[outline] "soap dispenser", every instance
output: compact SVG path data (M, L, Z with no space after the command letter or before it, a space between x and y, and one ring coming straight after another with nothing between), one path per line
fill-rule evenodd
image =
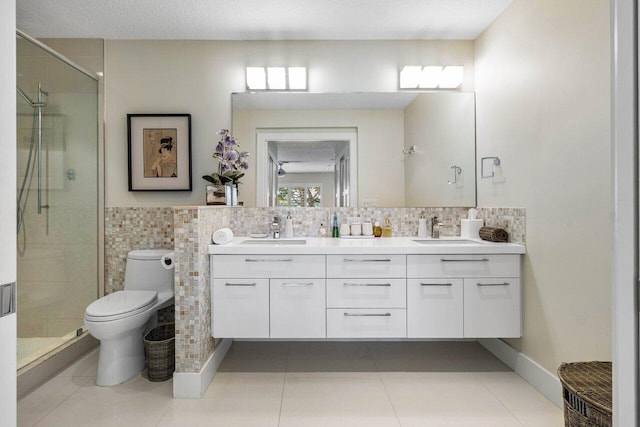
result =
M320 224L318 232L318 237L324 238L327 237L327 231L324 222L320 222Z
M419 219L418 230L418 238L428 238L427 221L423 211Z
M287 215L285 223L285 237L288 238L293 238L293 221L289 211Z
M392 230L391 223L389 217L386 217L382 232L382 237L392 237Z

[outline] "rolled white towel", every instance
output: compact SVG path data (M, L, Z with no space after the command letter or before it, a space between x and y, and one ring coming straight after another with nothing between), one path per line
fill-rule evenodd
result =
M232 241L234 237L232 230L228 228L222 228L214 231L212 238L213 243L219 245L223 245L228 243Z

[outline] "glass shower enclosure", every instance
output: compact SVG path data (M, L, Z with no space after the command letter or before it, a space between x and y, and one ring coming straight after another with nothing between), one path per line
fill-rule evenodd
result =
M63 57L22 33L17 32L17 208L17 303L18 369L27 365L82 333L84 312L87 305L98 297L98 172L98 81Z

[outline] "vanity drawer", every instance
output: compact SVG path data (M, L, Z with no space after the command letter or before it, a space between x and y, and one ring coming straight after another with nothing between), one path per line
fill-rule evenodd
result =
M218 278L313 278L325 276L325 255L211 255L212 276Z
M406 255L327 255L327 278L374 278L378 277L389 278L401 278L406 277Z
M212 284L212 335L216 338L269 338L269 279L254 279L248 278L246 279L213 279Z
M406 338L406 309L327 309L327 338Z
M413 278L444 278L451 277L455 278L472 277L520 277L520 259L519 255L407 255L407 276Z
M464 338L512 338L521 336L521 297L520 278L494 278L490 279L464 279Z
M407 337L412 338L462 338L464 333L463 316L464 279L407 279Z
M327 308L406 308L406 279L327 279Z
M271 279L270 284L270 338L326 338L325 279Z

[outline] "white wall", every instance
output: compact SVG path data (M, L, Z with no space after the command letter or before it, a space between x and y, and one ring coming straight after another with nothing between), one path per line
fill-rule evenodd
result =
M494 179L478 179L478 204L482 207L509 206L526 208L527 220L526 236L527 252L523 265L523 339L509 342L552 373L563 361L606 360L611 358L610 193L610 69L609 2L600 0L516 0L476 41L477 142L478 156L499 156L502 161Z
M3 65L0 69L0 132L3 137L3 155L0 169L1 195L3 201L16 201L16 94L15 90L16 78L15 0L0 2L0 55L3 59ZM0 318L0 417L2 425L11 426L17 425L16 412L16 314ZM0 233L3 237L0 247L0 285L16 281L16 208L14 202L0 203Z
M396 92L398 85L398 72L401 66L409 64L460 64L465 66L465 78L464 91L473 91L473 41L306 41L272 42L194 41L112 41L105 42L106 154L106 206L151 206L204 205L205 182L200 176L210 173L214 165L211 155L217 138L216 129L231 127L231 92L245 92L245 67L253 65L302 65L309 68L309 92ZM126 113L192 113L193 192L127 192L127 142ZM255 180L255 164L244 179Z

